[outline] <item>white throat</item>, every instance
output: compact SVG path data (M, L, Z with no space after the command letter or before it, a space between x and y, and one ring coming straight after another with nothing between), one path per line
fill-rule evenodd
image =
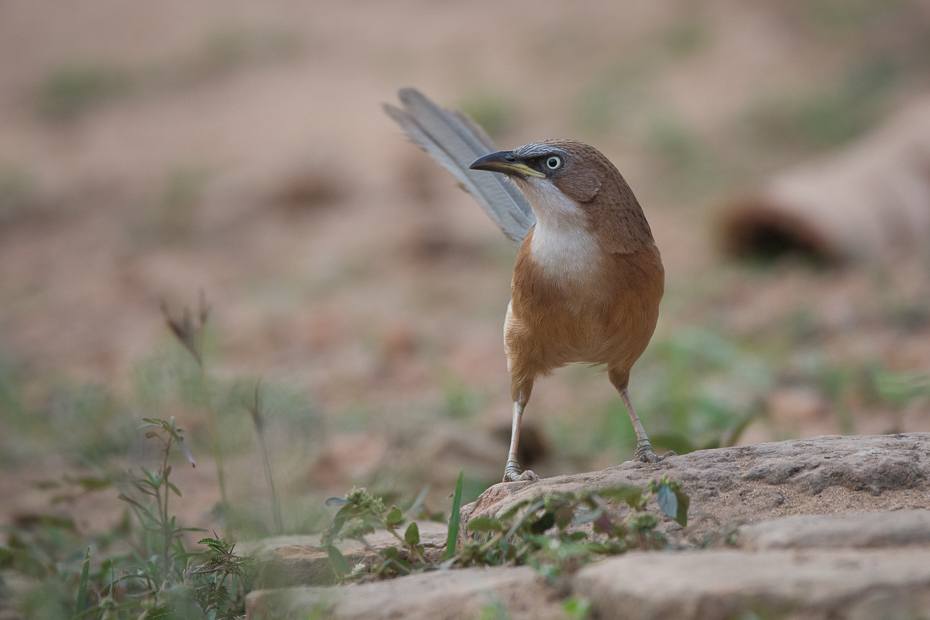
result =
M584 279L595 272L599 264L600 252L596 238L587 230L586 214L579 204L567 197L548 180L531 178L520 182L520 186L533 209L537 220L530 247L533 258L547 274L564 281Z

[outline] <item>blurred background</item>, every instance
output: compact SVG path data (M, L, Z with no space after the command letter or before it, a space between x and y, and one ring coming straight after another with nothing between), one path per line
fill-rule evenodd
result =
M0 514L2 525L27 523L37 515L68 515L82 534L112 528L125 516L114 489L96 491L79 478L111 480L129 468L158 466L157 448L138 430L142 417L177 418L198 467L175 466L174 481L184 494L173 506L186 524L216 528L218 496L207 403L199 366L167 329L160 303L178 317L185 306L196 312L201 291L210 307L202 361L223 455L230 506L242 537L273 532L266 476L249 400L261 378L261 423L287 532L318 530L325 498L362 485L407 507L421 494L429 511L448 512L454 479L464 470L466 502L500 479L509 435L510 399L501 333L514 255L503 235L445 171L407 141L380 108L403 86L415 86L444 107L464 110L507 148L548 137L571 137L592 143L618 166L643 204L666 264L667 290L656 335L631 376L631 396L658 449L687 450L828 434L867 434L930 430L930 251L925 243L853 256L777 239L759 252L725 239L727 210L782 175L869 148L871 132L925 96L930 86L930 3L917 0L641 0L626 2L342 2L167 0L159 2L8 0L0 4ZM599 469L630 459L636 441L621 402L602 371L578 366L538 382L527 411L526 461L543 477Z

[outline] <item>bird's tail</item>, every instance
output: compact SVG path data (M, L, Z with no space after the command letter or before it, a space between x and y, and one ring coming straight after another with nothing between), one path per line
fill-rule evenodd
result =
M520 191L503 174L469 170L469 165L478 157L498 150L495 144L483 130L462 112L446 110L438 106L414 88L404 88L398 92L402 107L384 104L384 111L398 123L412 141L421 147L455 176L464 188L472 194L508 238L518 246L535 223L535 216L529 204Z

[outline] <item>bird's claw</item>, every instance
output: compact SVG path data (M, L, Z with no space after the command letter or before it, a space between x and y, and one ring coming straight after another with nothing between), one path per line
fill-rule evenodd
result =
M634 456L636 460L647 463L657 463L669 457L678 455L673 451L669 451L660 456L655 453L649 441L647 440L642 440L638 442L636 451Z
M535 473L530 470L522 471L516 461L509 461L506 466L502 482L513 482L528 481L535 482L539 480L539 478Z

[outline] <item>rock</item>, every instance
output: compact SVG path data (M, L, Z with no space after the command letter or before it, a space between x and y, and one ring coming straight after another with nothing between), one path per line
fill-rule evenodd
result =
M820 514L854 510L884 510L903 507L930 508L930 499L925 492L930 486L930 433L911 433L885 436L832 436L699 451L651 464L630 461L598 472L555 477L537 482L496 484L462 510L462 524L475 517L496 516L520 500L548 492L562 493L587 488L604 488L622 485L644 486L650 479L668 475L680 482L684 491L691 497L690 534L706 533L729 523L747 523L789 514ZM666 523L666 529L678 527Z
M694 551L675 553L634 553L586 567L575 576L572 586L574 596L591 599L595 617L605 620L719 620L742 617L748 611L760 618L835 619L918 618L930 608L930 547L871 550L810 550L801 552L783 550L752 553L734 550Z
M740 527L737 532L740 547L751 550L759 550L793 548L859 548L930 545L930 511L922 510L860 513L837 515L814 515L792 516Z
M554 587L526 567L437 571L361 585L258 590L248 595L248 618L304 618L317 613L327 618L474 618L480 616L520 618L565 618L558 596L571 596L591 602L593 618L646 620L681 619L777 618L854 620L928 617L930 596L930 433L862 437L827 437L694 452L651 465L632 461L597 472L552 478L533 483L497 484L462 510L463 523L478 516L496 516L516 502L545 493L629 485L645 486L649 479L668 475L679 481L691 500L687 530L668 518L660 525L680 549L699 541L735 540L740 548L630 553L587 566ZM306 583L325 583L333 577L324 553L301 545L319 543L315 537L291 537L255 544L254 551L264 574ZM421 522L421 540L437 544L430 552L438 554L446 537L445 525ZM345 542L341 548L351 563L376 561L374 552ZM368 537L373 546L393 544L386 532Z
M553 591L528 567L514 568L473 568L431 572L379 582L330 588L311 587L253 591L247 597L246 614L250 620L270 619L308 618L315 610L322 617L342 620L382 618L469 620L478 617L486 607L498 611L493 617L507 617L513 620L563 618L564 613L558 600L552 600Z
M237 552L253 558L258 569L258 587L285 587L299 585L327 585L335 582L335 575L329 562L327 552L319 548L320 536L281 536L264 540L243 542L237 545ZM379 559L377 550L390 546L397 546L398 540L387 531L381 530L365 537L372 549L367 549L359 542L352 540L339 541L336 545L352 567L361 562L369 566ZM444 549L448 530L445 524L428 521L417 521L421 543L427 547L426 556L439 555ZM406 559L402 551L401 557Z

